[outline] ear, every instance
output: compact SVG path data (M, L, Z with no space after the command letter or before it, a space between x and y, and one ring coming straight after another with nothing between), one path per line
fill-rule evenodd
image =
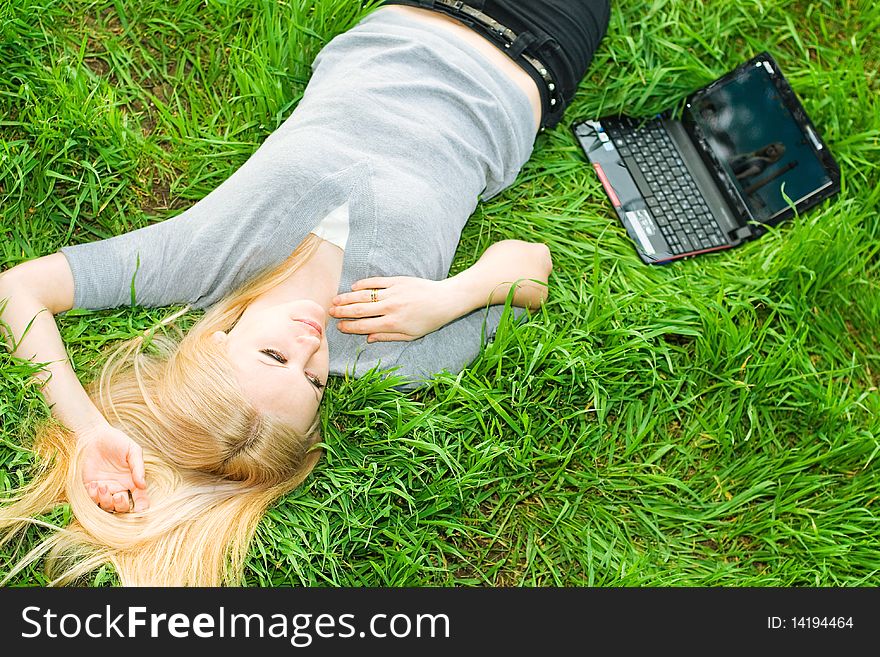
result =
M228 336L226 332L218 330L211 334L210 339L219 344L223 344L227 342Z

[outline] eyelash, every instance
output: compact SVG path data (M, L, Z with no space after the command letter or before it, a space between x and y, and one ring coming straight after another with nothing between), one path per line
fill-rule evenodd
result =
M273 349L268 348L260 350L262 351L260 352L269 356L279 362L283 364L287 362L287 359L279 352Z
M261 349L261 352L267 355L280 363L284 364L288 360L279 352L271 348ZM306 376L311 383L318 389L323 389L326 385L316 377L307 374Z

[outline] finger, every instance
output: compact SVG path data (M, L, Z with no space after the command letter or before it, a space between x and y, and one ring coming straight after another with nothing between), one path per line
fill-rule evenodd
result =
M393 329L385 317L376 317L374 318L361 319L353 321L342 321L337 324L338 330L344 333L367 335L373 333L383 333L388 332Z
M150 507L149 498L146 490L137 488L131 491L134 504L133 510L136 512L146 511Z
M371 343L374 342L407 341L413 341L413 336L401 333L373 333L368 336L367 341Z
M381 301L373 302L369 301L365 303L356 303L343 306L339 306L331 309L331 315L341 318L351 318L374 317L383 315L388 312L388 307L386 303Z
M118 492L112 495L113 511L119 513L128 512L130 509L129 499L127 491L121 491L123 492Z
M370 278L360 279L352 284L352 290L362 290L372 288L387 288L396 282L397 277L372 277Z
M376 289L381 300L382 289L377 288L369 288L352 292L339 294L332 301L333 306L344 306L349 304L366 303L373 303L371 296L371 290Z
M114 507L114 503L112 497L112 493L109 492L106 484L100 483L97 488L98 498L98 504L104 511L113 511Z
M86 489L89 496L96 504L100 503L98 496L97 489L97 483L93 481L86 484Z
M132 480L136 487L143 489L146 488L145 471L142 448L135 443L132 443L128 453L127 461L131 471Z
M112 479L102 480L95 480L95 482L99 487L103 485L111 496L116 493L125 490L131 485L130 478L124 477L122 481Z

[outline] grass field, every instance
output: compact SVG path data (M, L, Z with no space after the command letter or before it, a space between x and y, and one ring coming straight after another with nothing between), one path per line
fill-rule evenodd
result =
M378 377L329 383L322 414L326 456L304 485L271 508L259 529L245 569L247 586L875 586L880 583L880 481L877 462L880 449L880 43L880 6L867 0L814 2L775 0L658 1L614 4L610 29L563 123L539 136L533 156L512 188L479 207L464 231L453 271L471 264L490 243L503 237L545 241L555 257L549 303L520 327L503 324L495 341L461 376L441 376L431 388L405 395ZM0 8L0 268L54 252L63 245L109 237L175 215L226 179L291 112L307 84L310 62L325 42L354 23L366 9L353 1L158 0L9 0ZM842 167L842 191L835 199L738 249L658 268L641 265L568 127L577 118L620 112L643 116L661 110L763 49L774 55ZM36 367L0 349L0 489L9 490L28 478L30 427L49 411L29 379ZM83 381L97 374L102 349L149 327L173 309L121 308L59 316L59 327ZM45 580L39 565L14 576L12 585L41 585ZM86 585L114 585L116 574L106 567L92 574ZM12 544L0 552L0 578L8 571ZM45 520L64 524L69 512L63 506ZM45 530L35 527L23 537L25 549Z

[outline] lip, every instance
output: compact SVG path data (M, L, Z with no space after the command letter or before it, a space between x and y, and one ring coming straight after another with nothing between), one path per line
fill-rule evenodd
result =
M296 318L294 321L302 323L308 326L317 332L319 336L323 336L323 330L321 326L316 322L312 320L308 319L300 318Z

